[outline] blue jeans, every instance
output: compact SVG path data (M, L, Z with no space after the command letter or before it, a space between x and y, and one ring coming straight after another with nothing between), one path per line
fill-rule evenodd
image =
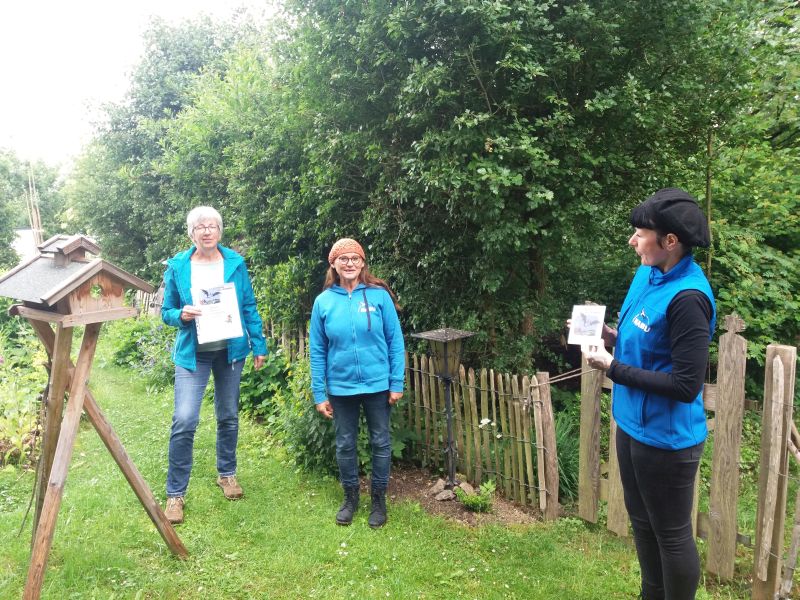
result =
M366 417L372 454L372 488L384 489L388 486L392 454L390 432L391 406L388 401L390 395L388 391L348 396L328 396L334 411L334 423L336 439L336 456L340 474L341 484L345 487L354 487L359 485L359 466L357 452L360 412L362 405Z
M169 446L169 464L167 478L167 497L184 496L187 491L192 465L194 435L198 424L203 394L208 384L209 376L213 371L215 386L214 404L217 427L216 452L217 458L217 469L220 476L236 475L236 451L238 436L238 417L240 381L244 360L228 364L227 359L227 348L212 352L198 352L196 370L191 371L179 366L175 367L174 408Z

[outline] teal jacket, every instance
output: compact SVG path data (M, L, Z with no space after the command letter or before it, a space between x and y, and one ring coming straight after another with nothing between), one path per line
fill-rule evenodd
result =
M191 293L191 263L190 258L197 248L193 248L179 253L167 262L168 267L164 277L164 295L161 312L163 322L178 329L172 355L173 363L193 372L196 368L197 333L194 323L181 321L180 316L183 306L192 304ZM218 245L218 249L223 257L224 283L234 283L236 289L242 326L245 333L242 337L227 340L228 362L233 363L240 360L244 360L252 349L255 356L265 356L267 352L262 321L257 311L252 285L243 257L231 249Z
M309 350L314 400L316 404L324 402L329 395L346 396L386 391L403 392L405 361L403 334L394 304L388 292L383 287L369 287L360 282L351 294L337 284L323 291L316 299L311 314Z

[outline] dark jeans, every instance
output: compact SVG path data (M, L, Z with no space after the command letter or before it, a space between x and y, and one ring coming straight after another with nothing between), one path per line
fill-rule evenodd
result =
M334 423L336 439L336 456L340 474L341 484L345 487L354 487L359 485L359 468L357 452L359 429L360 410L363 405L368 428L372 457L372 487L384 490L388 485L392 455L390 433L391 406L388 401L389 391L375 393L346 396L328 396L334 411Z
M231 364L227 363L227 348L212 352L198 352L196 356L196 371L191 371L176 365L174 392L174 411L169 446L169 464L167 478L167 497L184 496L187 490L193 459L193 441L199 418L202 400L210 375L213 371L215 387L214 403L217 426L216 452L218 473L222 476L235 475L237 466L236 451L238 439L238 415L240 382L244 360Z
M646 600L689 600L694 599L700 576L700 563L692 530L691 517L695 478L704 443L677 451L664 450L640 443L618 428L616 438L618 459L626 506L632 525L642 579L642 597Z

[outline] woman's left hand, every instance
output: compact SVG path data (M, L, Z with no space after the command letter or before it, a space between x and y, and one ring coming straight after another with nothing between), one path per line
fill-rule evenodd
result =
M595 368L595 369L606 370L610 367L613 357L605 348L605 347L601 345L599 346L589 346L588 351L584 352L589 366Z
M394 405L395 404L402 398L403 394L403 392L390 392L389 395L389 399L388 401L390 405Z
M261 355L262 356L254 356L254 370L258 370L262 368L265 360L265 356Z

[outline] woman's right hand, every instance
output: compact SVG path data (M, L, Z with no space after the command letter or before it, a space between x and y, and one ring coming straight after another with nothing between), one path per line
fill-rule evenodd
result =
M190 305L184 305L181 311L180 317L183 322L189 322L193 320L202 314L201 308Z
M333 408L329 400L323 402L315 405L316 410L325 417L329 419L333 419Z

